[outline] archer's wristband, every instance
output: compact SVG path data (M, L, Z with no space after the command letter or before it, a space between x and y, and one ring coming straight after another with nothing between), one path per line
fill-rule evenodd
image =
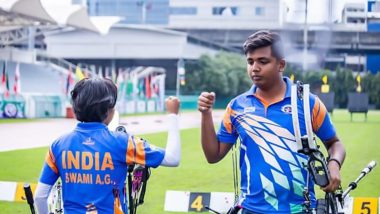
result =
M341 169L341 165L340 161L334 158L332 158L328 160L328 163L332 161L336 162L338 164L339 168L340 169Z

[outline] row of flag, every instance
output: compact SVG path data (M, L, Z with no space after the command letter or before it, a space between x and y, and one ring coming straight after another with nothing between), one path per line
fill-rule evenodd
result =
M156 78L156 75L152 74L139 79L137 82L134 82L135 78L135 74L131 72L127 69L119 68L117 72L112 72L110 68L106 68L103 73L100 69L95 75L100 78L106 78L110 79L117 85L120 97L128 96L132 96L135 87L136 92L137 96L142 97L149 99L153 97L159 96L160 91L164 91L164 88L161 88L159 83ZM83 72L80 66L77 65L74 73L70 65L68 72L67 78L63 85L64 85L63 92L68 95L73 87L76 79L78 81L86 77L89 77L89 73L85 71ZM181 75L184 76L184 68L182 68L183 72L179 71ZM184 85L184 80L182 80L180 85Z
M21 91L20 68L20 63L17 63L15 67L15 72L13 86L13 90L10 89L10 83L8 71L6 62L3 62L1 81L0 94L4 94L5 99L9 97L12 90L15 95L19 95ZM118 87L119 91L123 91L123 94L128 96L132 94L133 88L131 79L132 77L126 72L120 69L117 76L106 71L105 78L109 78L113 80ZM145 95L149 100L154 94L158 94L160 89L156 83L151 81L154 76L149 75L139 81L137 85L137 90L140 97ZM65 81L63 92L68 96L76 81L81 80L88 76L88 72L83 72L80 66L76 66L75 72L72 71L72 67L70 65L68 72L66 82ZM103 78L102 71L98 73L99 78Z
M9 77L7 67L7 63L5 62L4 61L2 71L1 82L0 93L3 93L6 99L7 98L11 95L10 94L11 90L10 89ZM20 64L18 63L16 64L14 80L13 89L14 94L17 95L21 92L21 88L20 71Z
M87 72L83 72L79 65L76 66L75 73L73 74L72 67L70 64L69 68L68 73L64 90L65 95L69 95L69 93L73 86L75 82L75 80L79 81L89 76ZM74 78L74 76L73 75L75 75L75 79Z
M74 72L73 73L72 66L69 66L67 77L64 84L63 93L67 95L69 95L70 92L74 85L76 81L79 81L85 78L90 76L90 74L86 71L81 69L80 65L77 65ZM104 76L100 70L97 75L100 78L108 78L114 81L118 86L123 82L124 82L124 78L123 76L124 72L120 69L118 73L117 78L115 72L110 72L110 70L106 69L105 74Z
M19 95L21 92L20 68L20 63L17 63L15 68L15 72L13 86L12 90L11 91L7 63L8 62L3 62L1 78L0 94L4 94L4 98L9 98L10 95L13 90L14 95ZM74 78L75 78L79 81L87 76L86 73L81 70L80 66L76 66L76 69L74 75L70 66L67 78L67 80L64 94L65 92L68 96L70 88L75 84Z
M83 71L79 65L75 67L75 71L74 73L71 66L69 67L67 77L65 77L64 84L63 92L67 95L69 95L69 93L76 81L79 81L85 78L90 76L89 72ZM105 76L100 70L96 75L97 77L102 78L107 78L113 80L114 83L119 87L126 80L124 76L127 73L120 69L119 69L117 77L115 72L111 72L110 70L106 68L105 72Z

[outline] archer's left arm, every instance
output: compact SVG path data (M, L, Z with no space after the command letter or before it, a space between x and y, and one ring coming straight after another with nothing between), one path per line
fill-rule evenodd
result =
M328 152L329 159L328 160L328 167L330 174L330 183L322 190L329 192L335 191L339 186L341 181L340 170L345 158L345 149L342 143L337 136L336 131L329 115L325 106L321 100L317 97L315 97L314 104L312 110L312 125L314 131L317 135L323 142Z
M345 157L346 154L345 149L343 145L337 136L336 136L324 142L324 144L328 152L329 157L327 161L328 161L328 167L330 174L330 181L329 185L322 189L325 190L323 191L330 192L335 191L339 186L341 182L340 170L343 164Z

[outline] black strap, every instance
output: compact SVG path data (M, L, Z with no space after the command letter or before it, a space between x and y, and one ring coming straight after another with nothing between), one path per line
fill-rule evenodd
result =
M128 166L127 181L128 179L128 204L129 214L136 214L137 210L137 206L143 204L147 185L147 182L150 176L150 169L151 168L143 166L134 164ZM126 133L126 130L124 126L118 126L116 129L117 132L122 132Z
M132 191L132 174L134 167L134 165L129 165L128 168L128 198L129 208L129 212L130 214L134 214L133 209Z
M28 203L32 214L35 214L34 203L33 194L31 190L30 185L27 183L25 183L24 186L24 190L27 202Z
M296 83L297 87L297 94L298 98L302 100L303 98L303 93L304 95L303 90L303 83L301 81L297 81Z
M147 182L150 176L150 172L151 172L149 167L145 167L143 173L142 183L143 182L141 189L142 187L141 191L138 203L139 203L139 205L144 203L144 199L147 185Z
M144 203L144 199L146 191L147 183L148 180L150 176L150 168L148 167L137 165L131 165L128 169L128 181L129 203L129 213L132 214L136 214L138 206Z

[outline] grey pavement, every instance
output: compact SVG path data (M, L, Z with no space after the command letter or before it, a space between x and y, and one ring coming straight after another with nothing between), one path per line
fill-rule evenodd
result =
M73 130L77 122L75 119L69 119L63 118L61 119L49 119L32 122L18 123L0 124L0 151L8 151L22 149L41 147L47 146L60 136ZM125 125L128 132L132 134L144 134L162 132L166 132L165 117L167 115L146 115L144 116L134 116L122 117L120 120L120 124ZM184 129L200 127L201 117L200 112L185 112L180 114L180 129ZM224 111L218 110L213 112L214 123L220 123Z

